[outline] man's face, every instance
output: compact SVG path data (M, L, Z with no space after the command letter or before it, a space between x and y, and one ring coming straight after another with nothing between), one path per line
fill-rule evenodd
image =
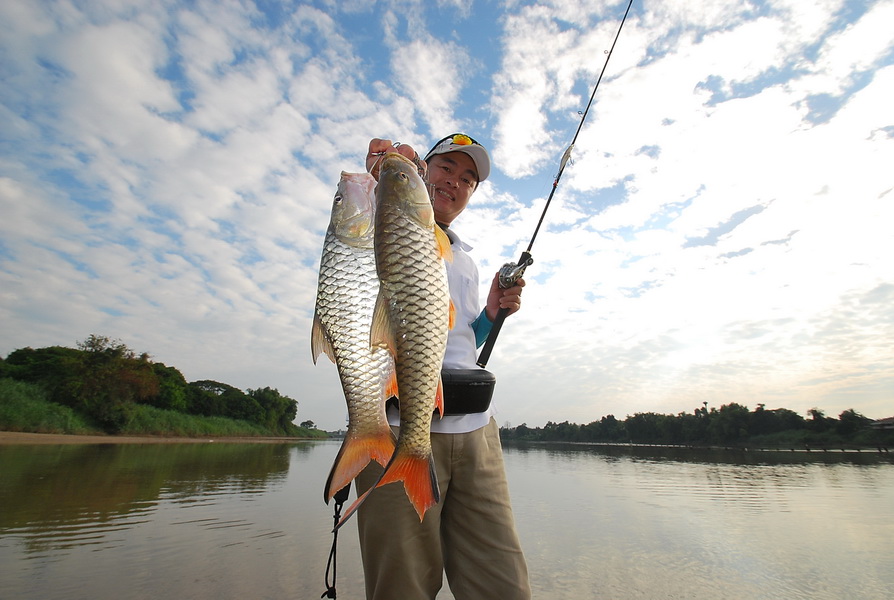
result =
M474 161L470 156L462 152L451 152L433 156L428 162L428 180L436 221L444 225L450 225L455 218L465 209L472 194L477 187L478 176Z

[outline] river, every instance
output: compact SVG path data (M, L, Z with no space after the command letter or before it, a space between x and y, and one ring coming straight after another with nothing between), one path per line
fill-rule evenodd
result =
M505 457L519 533L528 560L534 598L627 599L889 599L894 581L894 455L872 453L758 452L537 444L506 446ZM285 444L121 444L0 447L0 598L20 600L102 600L176 598L209 599L319 598L325 589L324 573L331 540L332 509L322 502L322 487L339 442L329 441ZM339 536L337 586L339 599L364 598L355 526L347 525ZM438 600L453 598L446 586Z

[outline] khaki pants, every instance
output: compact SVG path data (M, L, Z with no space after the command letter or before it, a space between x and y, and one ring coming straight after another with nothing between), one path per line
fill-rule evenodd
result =
M386 485L372 492L358 512L358 526L368 600L433 600L442 586L442 575L445 571L451 591L457 600L528 600L531 596L526 565L517 535L511 510L498 429L492 418L488 426L466 434L431 434L441 501L426 512L423 523L409 502L400 482ZM357 479L358 493L363 493L375 482L383 468L373 462Z

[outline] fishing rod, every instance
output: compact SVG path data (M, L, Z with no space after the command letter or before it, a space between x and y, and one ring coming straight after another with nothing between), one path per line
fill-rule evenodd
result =
M501 288L506 289L514 286L516 282L524 273L525 269L533 263L531 250L569 159L573 148L580 133L619 37L624 24L632 6L633 0L629 0L628 4L612 44L607 52L607 56L586 107L582 114L576 131L570 144L564 152L561 159L559 169L554 179L552 187L534 232L528 245L516 263L505 263L498 272L498 283ZM495 343L509 310L505 308L500 308L481 352L477 361L478 366L484 368L489 360Z

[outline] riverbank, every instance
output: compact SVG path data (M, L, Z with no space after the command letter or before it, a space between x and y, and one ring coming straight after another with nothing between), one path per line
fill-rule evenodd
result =
M0 446L7 445L96 444L162 444L185 443L292 443L322 438L276 437L181 437L167 436L90 435L54 434L0 431Z

